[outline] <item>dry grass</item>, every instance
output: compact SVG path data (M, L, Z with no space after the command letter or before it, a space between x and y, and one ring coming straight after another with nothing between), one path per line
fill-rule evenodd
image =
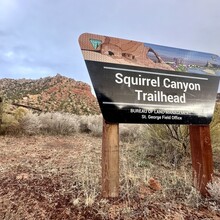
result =
M172 219L220 219L219 204L214 198L208 200L200 197L199 193L192 187L191 174L191 170L183 166L177 169L163 162L151 157L143 158L144 150L141 144L134 142L127 143L121 142L120 147L120 194L119 198L113 199L105 199L100 196L101 187L101 138L88 134L81 134L77 133L73 136L20 136L16 137L8 136L0 136L0 219L69 219Z

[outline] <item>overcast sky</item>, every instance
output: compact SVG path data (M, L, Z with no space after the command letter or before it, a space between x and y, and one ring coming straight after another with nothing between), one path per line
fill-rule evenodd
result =
M44 0L0 0L0 78L38 78L48 76L53 76L58 73L79 80L90 83L89 76L87 72L78 42L79 35L85 32L156 44L173 47L212 53L220 55L220 0L135 0Z

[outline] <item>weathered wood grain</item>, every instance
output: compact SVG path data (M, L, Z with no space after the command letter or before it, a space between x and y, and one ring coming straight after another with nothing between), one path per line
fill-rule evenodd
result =
M213 161L212 150L210 134L210 129L209 125L205 126L196 126L190 125L189 127L190 133L191 155L192 161L192 165L194 182L194 186L200 191L202 195L206 196L208 193L206 188L208 183L212 181L213 169Z
M119 195L119 124L107 124L103 118L103 128L102 147L102 196L106 198L109 197L118 197Z

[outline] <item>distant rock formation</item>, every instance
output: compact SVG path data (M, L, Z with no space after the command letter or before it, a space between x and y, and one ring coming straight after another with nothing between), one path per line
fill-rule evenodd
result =
M143 43L134 41L126 40L115 38L96 35L90 34L84 34L86 35L81 35L80 39L80 45L82 50L84 54L84 58L90 60L98 61L102 60L105 62L111 62L139 66L168 70L175 70L171 66L165 63L159 55L152 48L148 47ZM150 57L149 54L155 58L153 61ZM96 54L100 52L101 57ZM95 45L94 42L98 42ZM87 40L90 39L90 41Z
M210 68L220 68L220 65L209 62L207 62L207 65L206 63L205 67Z
M208 61L206 65L204 66L206 67L211 68L215 67L213 66L215 65L209 62Z

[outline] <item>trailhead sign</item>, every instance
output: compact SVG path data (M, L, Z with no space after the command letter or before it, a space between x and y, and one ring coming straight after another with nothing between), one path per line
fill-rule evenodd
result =
M104 119L110 123L144 123L167 124L210 124L214 110L219 83L220 67L220 59L218 55L156 45L121 39L111 37L85 33L80 36L79 41L80 45L90 76Z

